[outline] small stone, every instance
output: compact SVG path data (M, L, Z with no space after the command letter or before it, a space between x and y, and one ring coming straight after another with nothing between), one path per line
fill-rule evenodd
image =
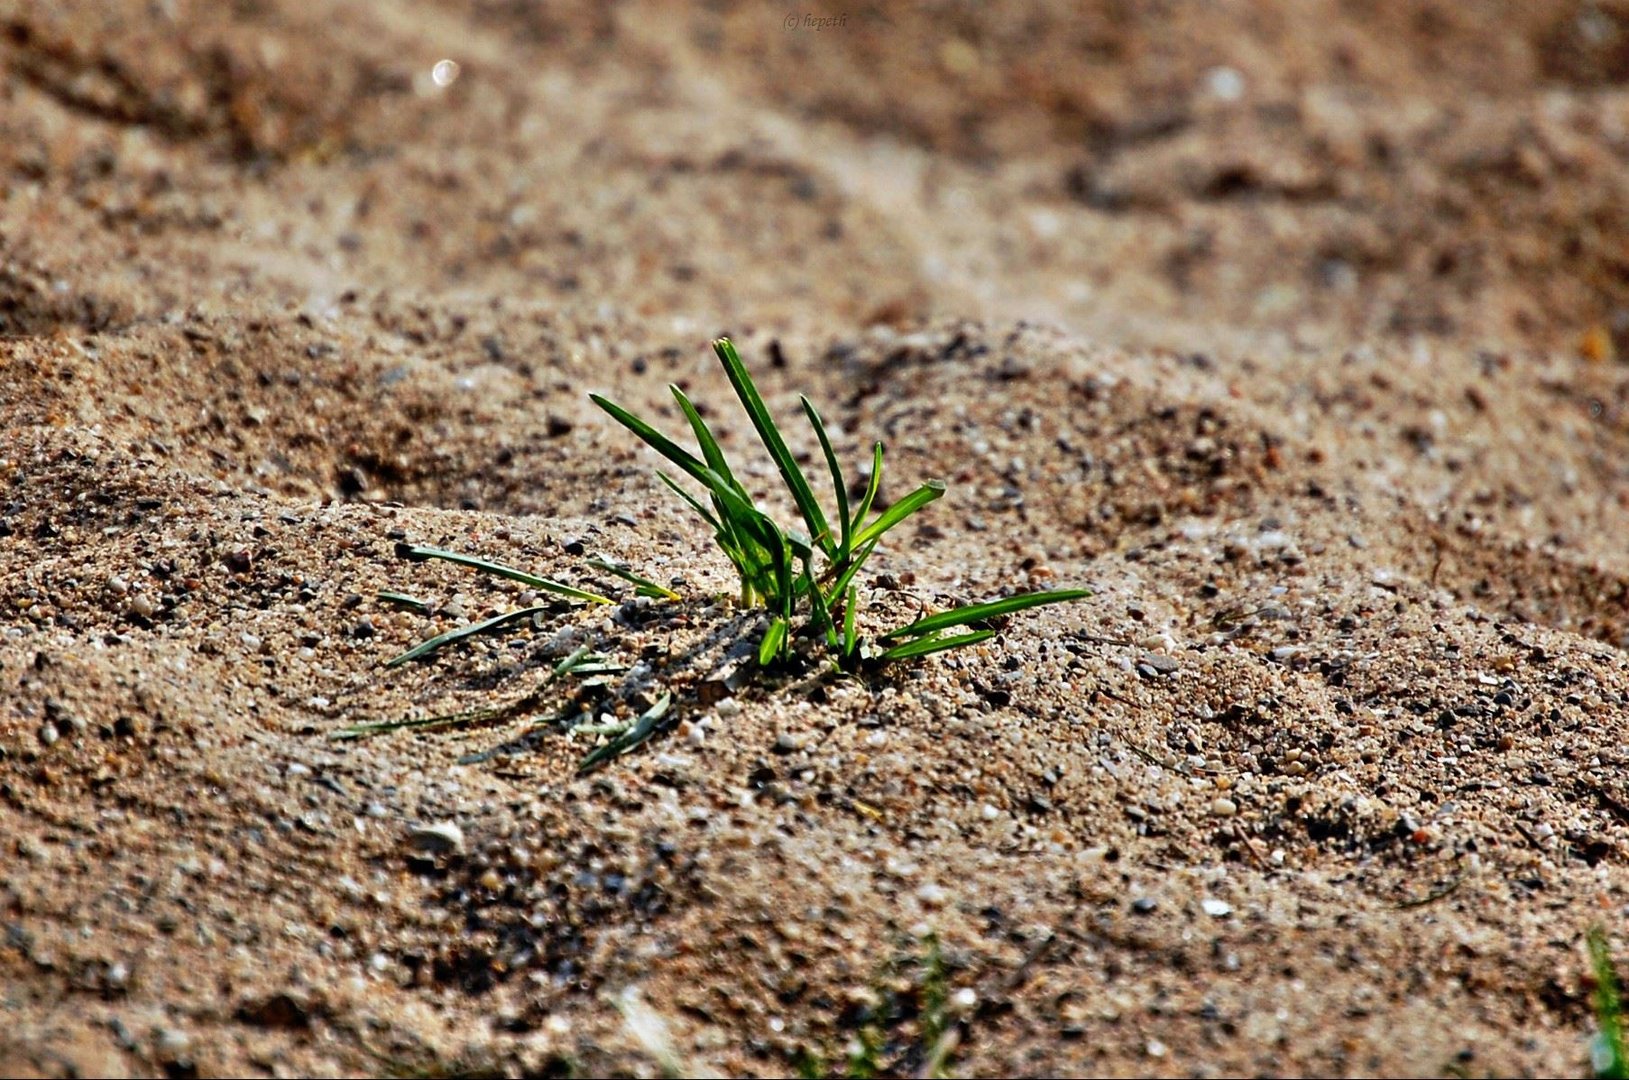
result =
M129 610L131 614L144 618L150 618L157 614L159 607L157 603L149 594L141 593L132 598L129 605Z
M1140 657L1138 663L1138 671L1146 677L1167 676L1176 672L1180 666L1179 662L1171 656L1159 653L1145 652Z
M1231 798L1219 797L1211 802L1210 811L1212 815L1220 817L1232 817L1238 813L1238 805Z
M1138 897L1132 901L1131 907L1134 913L1144 915L1149 914L1156 910L1158 905L1155 899L1148 897Z
M928 883L919 887L916 891L917 896L926 906L937 907L942 905L948 900L948 892L941 886L934 883Z
M454 822L440 822L428 825L413 827L408 834L408 840L417 850L438 854L460 853L464 846L464 835L461 828Z
M54 744L58 741L60 734L55 724L48 722L41 726L38 733L38 738L43 745L48 747Z
M225 555L223 561L230 572L237 574L248 572L252 566L252 558L250 553L246 548L240 547L232 550Z
M355 624L351 632L353 637L362 639L374 637L376 631L376 627L370 618L363 618Z
M1201 901L1201 907L1207 915L1217 918L1224 917L1231 914L1233 909L1228 903L1214 898L1206 898Z
M185 1032L168 1028L159 1028L155 1033L155 1047L161 1056L167 1058L175 1058L186 1053L192 1042Z
M774 745L774 751L779 754L789 754L801 748L802 744L798 737L790 733L783 732L777 735Z

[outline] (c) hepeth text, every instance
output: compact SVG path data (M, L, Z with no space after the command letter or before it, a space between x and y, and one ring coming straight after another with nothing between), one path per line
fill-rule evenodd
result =
M783 25L786 30L811 30L819 32L829 29L847 28L848 13L829 16L824 16L809 12L805 13L791 12L784 17Z

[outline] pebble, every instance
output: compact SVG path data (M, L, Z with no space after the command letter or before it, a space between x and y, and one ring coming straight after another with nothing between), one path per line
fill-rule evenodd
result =
M1210 808L1211 815L1221 817L1232 817L1238 813L1238 805L1233 800L1225 797L1218 797L1212 801Z
M1141 914L1149 914L1156 910L1158 906L1157 901L1149 897L1138 897L1132 901L1131 907L1134 913Z
M928 906L937 907L943 905L948 898L948 892L941 886L934 883L928 883L919 887L916 891L917 898Z
M1224 901L1212 898L1201 899L1201 907L1207 915L1218 918L1224 917L1231 914L1233 910L1231 906Z
M130 602L129 607L130 613L144 618L150 618L158 612L159 608L157 603L150 595L144 593L135 595Z
M60 734L55 724L48 722L41 726L38 733L39 740L45 746L49 747L58 741Z
M437 853L457 853L463 851L464 837L462 829L454 822L440 822L433 824L415 827L409 830L408 840L416 849Z
M173 1058L183 1054L190 1048L191 1041L185 1032L168 1028L159 1028L155 1033L155 1046L160 1055Z
M1138 671L1148 677L1172 674L1178 670L1180 665L1176 659L1168 655L1158 653L1146 652L1140 656L1138 663Z
M790 733L783 732L777 735L774 745L774 752L784 754L791 753L801 748L802 742L798 737Z

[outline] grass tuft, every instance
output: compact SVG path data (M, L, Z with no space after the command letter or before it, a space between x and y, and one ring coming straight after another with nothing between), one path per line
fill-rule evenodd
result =
M738 572L742 605L763 607L771 615L757 649L760 665L770 666L789 657L800 639L823 640L835 664L843 670L915 658L988 640L996 631L979 624L1032 607L1075 600L1088 595L1085 590L1071 589L1035 592L953 609L883 633L874 645L858 632L856 576L885 535L946 493L944 482L930 479L868 520L882 482L883 444L874 443L869 483L857 511L850 507L847 483L823 419L808 398L800 399L803 412L820 447L836 503L835 530L731 341L722 337L712 344L740 403L786 487L808 532L784 527L764 513L740 483L706 420L677 386L669 387L697 442L699 457L616 403L596 394L590 400L704 489L705 503L665 473L658 474L712 530L716 543ZM974 628L958 635L942 631L965 627Z

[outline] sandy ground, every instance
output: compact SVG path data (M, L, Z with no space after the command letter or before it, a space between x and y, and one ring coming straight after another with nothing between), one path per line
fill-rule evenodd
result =
M916 8L317 0L0 0L0 1071L15 1075L810 1073L1581 1075L1591 1028L1584 930L1622 935L1629 898L1629 7L1617 2L937 3ZM890 498L935 475L951 492L886 545L863 581L873 633L918 611L1034 587L1089 586L1091 599L1013 617L995 643L854 680L807 668L751 678L720 701L712 677L759 624L731 606L729 568L652 474L653 457L587 403L600 390L674 426L670 380L707 406L733 454L760 459L706 343L732 334L783 417L803 392L822 405L846 461L887 440ZM610 590L582 553L620 557L684 598L553 611L540 626L396 670L382 662L428 635L518 604L523 587L397 556L399 543L445 545ZM347 724L515 702L579 643L634 667L602 691L552 690L501 723L336 742ZM660 689L675 694L672 724L648 746L584 778L561 708L626 715ZM380 602L384 588L425 597L433 615Z

